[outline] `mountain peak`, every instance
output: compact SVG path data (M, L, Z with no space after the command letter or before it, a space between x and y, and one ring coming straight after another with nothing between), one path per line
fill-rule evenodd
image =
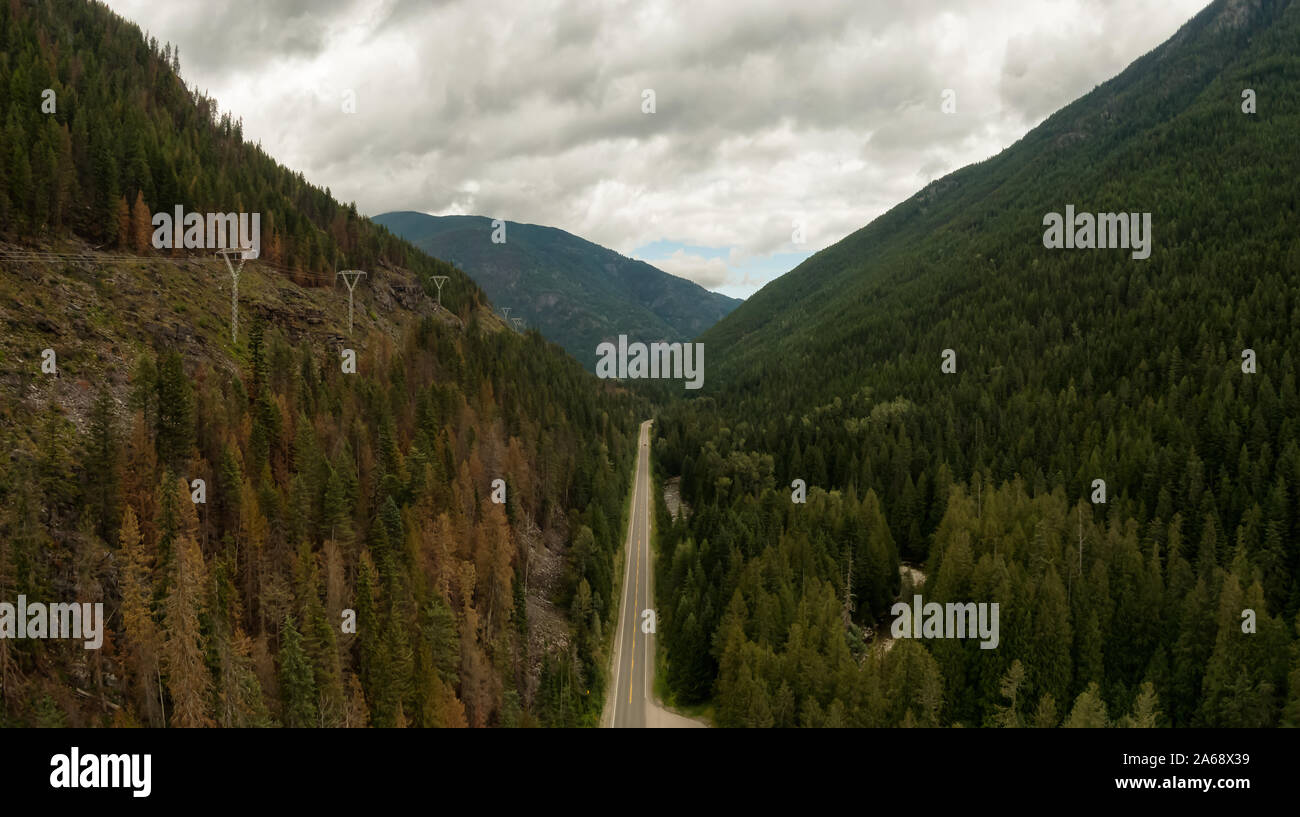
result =
M586 240L556 227L505 221L499 227L491 217L469 215L435 216L409 211L384 213L372 219L435 257L446 259L472 276L497 308L510 308L512 317L517 317L563 347L590 369L594 369L598 344L623 334L642 341L691 341L736 307L740 302Z

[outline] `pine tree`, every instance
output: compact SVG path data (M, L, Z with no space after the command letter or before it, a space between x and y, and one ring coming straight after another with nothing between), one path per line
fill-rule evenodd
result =
M143 191L138 189L135 202L131 209L131 224L129 232L132 250L139 254L146 254L152 249L152 217L144 200Z
M369 723L369 712L359 678L354 674L350 674L347 681L348 697L348 702L345 712L344 721L342 725L346 728L365 728Z
M485 500L480 506L481 519L476 534L476 570L479 581L477 593L480 608L484 613L484 630L490 640L495 634L497 627L509 618L513 605L512 583L514 575L513 566L515 546L502 505Z
M1294 728L1300 727L1300 651L1293 650L1297 657L1293 661L1293 666L1288 675L1288 695L1284 708L1282 721L1284 725Z
M125 662L131 681L134 699L139 712L153 725L162 724L160 654L162 638L153 617L151 606L152 587L134 509L128 504L124 512L122 525L118 537L122 566L121 575L122 611Z
M73 462L75 428L59 408L52 404L45 410L37 443L37 466L38 483L46 513L45 521L49 531L53 533L71 507L78 492Z
M929 728L939 726L943 702L944 682L937 663L923 646L911 639L900 639L885 656L884 673L886 699L891 701L893 710L892 719L894 724L901 724L909 715L916 725Z
M345 696L335 630L326 619L326 611L320 596L320 580L315 557L307 543L303 542L299 549L297 576L298 615L303 623L305 650L313 670L313 685L319 698L318 704L320 725L331 727L341 724L345 707Z
M302 639L290 618L286 616L281 631L281 638L279 679L283 709L283 718L286 726L294 728L317 726L316 688L311 667L302 646Z
M1009 702L1005 705L996 705L992 725L1005 728L1018 728L1023 726L1023 720L1018 709L1018 699L1026 674L1023 666L1019 660L1015 659L1006 673L1002 677L999 688L1002 696Z
M113 217L116 223L112 231L113 236L118 247L129 249L133 247L133 237L131 213L125 196L118 196L115 204Z
M1036 728L1055 728L1058 724L1058 717L1055 702L1053 698L1050 694L1044 694L1040 699L1033 718L1033 726Z
M1129 728L1156 728L1161 715L1158 709L1158 700L1153 685L1149 682L1144 682L1135 701L1132 713L1123 718L1120 725Z
M1105 704L1101 697L1098 686L1095 682L1089 684L1086 690L1078 696L1070 713L1063 726L1067 728L1100 728L1109 726Z
M187 498L182 504L179 534L174 546L172 584L165 600L163 660L172 705L171 722L175 726L192 727L211 725L209 697L213 680L205 662L205 639L199 622L204 608L203 595L207 582L205 565L202 554L192 532L197 526L193 505L188 500L188 490L183 480L178 480L178 494Z
M273 724L263 696L262 686L255 672L251 658L252 643L242 629L236 629L231 640L229 656L229 671L231 686L225 695L232 697L232 721L223 725L244 728L268 727Z
M193 403L191 387L185 374L181 357L177 349L171 349L160 360L156 385L157 394L156 441L158 460L164 464L176 467L188 454L193 442Z
M8 193L14 215L14 219L21 227L29 224L29 210L32 191L32 179L29 159L23 147L17 140L13 140L9 162Z
M120 446L114 413L115 403L109 389L103 388L91 408L89 435L86 441L83 459L88 484L86 490L98 534L105 540L111 540L113 533L118 529L121 499Z

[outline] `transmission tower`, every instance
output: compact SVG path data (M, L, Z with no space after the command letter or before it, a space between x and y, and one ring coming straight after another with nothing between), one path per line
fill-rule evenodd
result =
M442 287L449 279L449 277L444 275L437 275L431 277L437 288L437 304L438 308L442 309L441 300L441 291Z
M367 271L355 270L345 270L336 272L336 281L338 276L342 276L348 289L349 297L349 336L351 336L353 331L353 298L354 290L360 276L367 275Z
M238 312L238 290L239 278L245 261L249 258L255 257L255 252L250 249L243 249L225 248L216 251L216 255L223 259L231 276L232 283L231 306L232 318L231 322L232 342L237 342ZM238 265L232 264L231 259L232 255L238 258Z

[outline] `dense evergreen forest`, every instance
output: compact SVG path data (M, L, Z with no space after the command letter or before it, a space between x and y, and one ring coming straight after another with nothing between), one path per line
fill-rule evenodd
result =
M686 518L660 517L659 593L670 690L682 704L711 700L722 725L1080 725L1245 726L1300 725L1300 578L1300 235L1296 232L1300 170L1300 6L1215 2L1167 42L993 158L951 174L763 289L701 338L710 353L709 388L696 400L668 402L657 417L655 453L663 473L680 476ZM890 605L916 584L927 602L999 602L1002 642L989 651L968 640L890 640ZM1091 212L1152 212L1155 249L1146 261L1121 250L1059 251L1042 246L1043 216L1070 204ZM796 478L810 486L806 505L790 501ZM1243 89L1255 91L1259 111L1243 113ZM1258 615L1255 633L1242 632L1246 608ZM942 372L943 350L955 352L956 372ZM1097 479L1106 481L1106 502L1092 501Z
M243 138L241 121L181 79L179 50L160 43L97 2L82 0L41 0L35 3L0 3L0 103L5 118L0 135L3 174L0 178L0 235L42 243L72 233L98 246L152 253L150 216L181 205L193 212L261 212L263 261L288 270L296 284L334 286L334 268L368 268L382 262L401 264L423 275L448 275L464 286L451 286L444 304L455 311L482 295L462 271L426 255L359 215L354 204L344 205Z
M0 3L0 156L0 237L19 249L113 251L98 261L4 263L5 389L0 412L0 600L103 602L110 629L100 650L61 640L0 639L0 725L443 726L593 725L603 700L608 628L617 603L614 570L640 415L635 399L600 382L540 336L507 330L463 272L419 253L241 139L240 124L180 80L178 56L96 2ZM262 212L262 261L248 266L247 287L287 286L284 314L307 302L335 326L306 332L250 308L232 345L228 330L201 332L202 317L228 307L230 291L180 286L193 272L164 263L151 293L144 268L121 257L160 262L147 238L150 211ZM358 292L366 321L347 345L358 349L357 373L345 373L338 362L346 311L310 288L333 283L335 265L371 269L376 293L413 279L432 295L431 275L449 275L439 311L430 298L374 311ZM57 346L61 381L40 371L38 351ZM191 325L195 333L149 334L156 325ZM55 111L42 110L46 88L54 90Z
M240 122L180 78L180 56L94 1L0 1L0 250L86 253L84 258L0 262L0 599L103 602L110 630L98 651L67 640L0 639L0 726L594 726L604 697L637 426L655 400L655 473L680 478L680 514L656 491L656 588L666 687L676 705L709 705L719 726L1300 726L1300 236L1296 233L1300 171L1300 3L1216 1L1165 44L1046 121L1000 155L947 176L762 290L703 336L711 367L702 394L650 387L640 396L596 379L538 334L509 331L463 271L423 254L244 140ZM191 259L151 248L149 215L181 205L188 211L262 213L262 260L248 264L249 309L235 342L218 325L229 291L182 286ZM1069 203L1086 212L1152 212L1155 249L1146 261L1119 250L1045 250L1041 219ZM1000 644L984 651L975 640L891 638L891 605L920 592L927 602L998 602ZM342 306L325 298L342 268L370 269L357 335L344 339ZM59 379L40 370L43 347L59 350ZM344 343L361 353L356 374L338 365ZM1243 89L1258 95L1258 111L1242 112ZM792 502L793 481L807 482L807 502Z

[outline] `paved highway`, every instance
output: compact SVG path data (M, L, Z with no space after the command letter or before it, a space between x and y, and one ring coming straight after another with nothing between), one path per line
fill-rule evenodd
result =
M626 541L623 585L615 643L612 676L613 685L607 693L602 725L621 728L700 728L706 724L673 713L658 705L653 693L655 642L653 633L643 632L643 611L654 609L650 538L650 519L652 504L649 464L650 420L641 423L630 517Z
M649 536L650 513L649 436L651 421L647 420L641 424L625 559L625 568L618 629L615 637L612 700L607 705L607 724L618 728L642 728L647 726L647 711L652 699L653 660L654 652L653 635L642 632L642 611L654 608L651 599Z

